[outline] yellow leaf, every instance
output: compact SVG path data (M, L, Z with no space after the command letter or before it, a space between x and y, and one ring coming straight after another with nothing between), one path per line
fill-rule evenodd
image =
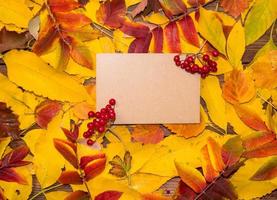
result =
M245 37L246 45L252 44L254 42L261 37L276 19L277 15L277 11L276 9L277 5L277 1L275 0L256 0L252 8L249 12L245 21Z
M220 87L218 78L213 76L209 76L209 77L202 81L201 94L201 95L204 99L207 105L207 108L210 116L213 122L221 127L221 128L226 129L227 125L226 113L225 108L225 102L223 98L222 97L222 92Z
M69 192L61 191L49 191L51 192L44 193L46 197L47 200L51 200L64 199L69 195Z
M239 199L252 199L256 198L261 197L269 193L270 193L277 188L277 178L273 179L269 181L254 181L250 180L250 179L260 167L273 157L265 157L267 158L251 159L246 161L244 166L243 166L234 174L230 180L236 189L238 196Z
M33 16L31 11L24 3L17 0L7 0L3 1L0 1L0 13L1 13L0 17L0 21L1 21L6 24L12 24L22 28L27 28L28 26L29 21L32 17Z
M240 68L241 66L241 59L244 53L245 49L245 40L244 29L242 26L241 21L238 21L233 27L228 37L227 42L227 53L230 63L236 68Z
M142 0L127 0L125 1L126 5L127 9L128 7L136 4L140 2Z
M157 13L153 13L144 17L144 20L154 24L160 25L164 25L164 24L168 23L169 20L163 13L159 12Z
M11 139L10 137L6 137L4 138L0 138L0 155L4 155L2 154L4 153L6 148L9 143L10 143Z
M126 126L121 126L115 125L117 126L113 126L111 130L115 133L116 133L116 136L109 131L106 132L105 137L112 143L118 142L122 142L126 144L127 143L131 142L131 134Z
M44 62L35 54L30 52L13 50L4 55L4 60L7 66L9 79L13 82L27 90L54 100L57 100L73 102L79 102L91 99L90 98L86 91L84 87L77 82L71 77L65 73L56 71Z
M213 74L219 75L220 74L224 74L229 72L233 70L233 68L229 61L228 61L224 58L221 56L219 56L216 61L217 62L218 70L216 73Z
M116 51L124 53L127 53L129 48L129 46L134 39L133 37L128 37L122 32L118 29L116 30L115 30L113 34L114 34L113 42L114 42L115 47Z
M201 35L206 39L221 53L225 55L225 51L226 41L223 31L223 29L222 25L220 21L212 11L209 11L201 7L200 6L199 12L200 10L200 15L198 25L198 29Z

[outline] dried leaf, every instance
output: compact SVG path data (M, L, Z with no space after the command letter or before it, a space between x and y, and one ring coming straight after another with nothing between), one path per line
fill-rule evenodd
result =
M113 166L112 167L109 171L109 173L117 177L123 178L128 176L128 173L131 168L131 164L132 156L131 156L129 151L126 151L124 155L124 160L123 160L117 155L113 157L112 161L109 161L109 164Z
M125 20L126 21L122 22L122 26L120 28L121 31L130 36L132 36L138 38L144 38L148 35L150 31L149 27L145 26L145 25L133 22L132 22Z
M26 165L30 163L31 162L22 162L23 159L27 156L29 152L29 148L25 145L21 145L23 146L18 147L7 154L2 158L1 162L1 166L4 167L16 167Z
M161 142L164 137L164 133L160 126L158 125L137 125L132 131L132 138L136 141L146 144L155 144Z
M173 53L180 53L181 51L181 46L179 33L178 28L176 22L170 22L169 25L168 23L164 29L165 38L164 39L166 46L165 45L166 51L166 52Z
M89 193L84 191L78 190L75 191L70 193L64 200L89 200L91 199L89 194L87 194Z
M28 183L26 179L16 172L14 168L1 168L0 171L0 180L2 180L8 182L15 182L20 184L27 185Z
M150 41L151 43L152 34L150 33L144 38L138 38L133 41L130 45L129 48L128 53L148 53L149 49Z
M186 12L187 9L185 3L181 0L173 0L175 1L169 0L159 0L160 3L165 13L169 18L173 17L173 15L176 15Z
M257 148L263 145L271 142L276 139L276 135L275 133L261 132L257 132L253 133L244 138L243 139L243 145L246 150L252 150Z
M48 3L50 7L52 12L68 12L73 10L81 6L80 5L80 4L74 0L48 0Z
M243 148L242 141L240 137L241 136L236 136L232 138L231 138L223 145L222 150L222 157L225 165L227 166L231 166L235 164L239 161L244 150Z
M230 75L226 77L226 80L223 86L223 91L222 89L224 99L230 103L232 104L243 103L249 102L254 96L256 92L255 90L254 83L251 79L250 76L243 71L234 69Z
M200 46L199 41L198 34L193 21L190 15L186 15L185 17L181 19L177 22L181 29L182 33L188 42L193 45L197 47L199 47Z
M217 172L222 172L225 167L225 165L222 158L222 148L213 138L209 137L207 143L208 152L210 157L211 163L213 167Z
M266 157L274 155L277 155L277 140L275 140L271 142L260 146L257 148L249 151L245 151L242 156L246 158L259 158Z
M277 177L277 157L273 157L258 169L255 174L251 177L251 180L258 181L271 180Z
M105 154L103 153L99 153L94 155L88 156L82 156L80 160L80 168L83 169L89 164L92 162L94 162L98 160L105 160L106 158Z
M215 170L211 162L211 160L208 149L207 145L205 145L205 146L201 148L201 164L203 172L204 175L207 182L211 182L219 175L218 171Z
M163 29L160 27L158 27L152 30L153 45L152 49L150 46L150 52L157 53L162 53L163 51L163 43L164 39L163 34Z
M131 11L131 15L133 18L137 16L139 14L146 8L148 4L148 0L142 0L135 8L135 9Z
M63 171L58 179L59 182L63 184L83 184L83 183L82 179L77 171Z
M103 192L99 194L95 197L95 200L117 200L122 196L122 192L114 191L106 191L104 192Z
M71 31L78 30L78 29L91 23L91 19L82 14L76 13L58 12L56 12L55 15L57 21L58 21L62 28Z
M74 40L71 41L71 45L70 54L71 56L75 62L88 68L92 68L93 63L92 62L92 54L89 49L81 44Z
M106 158L99 158L101 159L97 159L90 162L85 166L84 171L85 175L85 179L88 181L92 179L97 176L104 171L106 162Z
M62 108L62 104L60 102L56 101L49 100L45 100L36 107L35 112L35 116L37 124L42 128L47 128L48 123L59 113Z
M225 12L226 12L232 16L236 18L248 8L249 4L248 0L221 0L220 4L223 8Z

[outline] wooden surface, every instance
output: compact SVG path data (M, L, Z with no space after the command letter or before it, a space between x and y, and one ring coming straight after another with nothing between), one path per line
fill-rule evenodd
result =
M269 40L270 30L268 32L257 41L253 44L247 47L245 53L243 57L243 63L245 66L250 63L258 50ZM168 182L161 187L161 188L166 196L172 196L174 193L179 181L179 178L174 178ZM41 188L35 176L33 176L33 190L30 196L32 196L31 197L37 193L41 190ZM277 194L277 190L276 190L272 193L262 198L271 200L276 199ZM66 191L71 191L71 190L70 186L65 186L57 188L56 187L55 191L59 190ZM5 74L6 72L4 66L3 68L3 63L0 62L0 72L1 74L1 72ZM44 200L45 196L42 194L35 198L35 200ZM208 5L208 8L212 8L211 9L215 7L215 3L211 3L213 4ZM277 40L276 31L273 38L274 38L275 43ZM277 27L277 26L275 26L275 31ZM50 190L53 191L55 190Z

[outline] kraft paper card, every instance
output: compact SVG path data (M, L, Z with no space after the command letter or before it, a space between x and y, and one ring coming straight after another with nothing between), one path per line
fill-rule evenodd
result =
M116 115L116 119L115 124L151 124L172 123L176 124L181 123L199 123L200 119L200 79L199 75L193 75L188 73L176 66L173 61L174 54L97 54L97 67L96 71L97 75L96 82L97 106L97 110L107 104L110 98L116 99L117 103L115 107Z

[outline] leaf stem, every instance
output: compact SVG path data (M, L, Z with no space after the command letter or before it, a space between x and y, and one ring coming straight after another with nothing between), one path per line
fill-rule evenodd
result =
M33 200L40 195L46 192L59 187L62 186L63 186L63 184L59 184L57 185L51 186L47 188L41 190L41 191L37 193L28 200Z
M276 21L277 20L275 20L272 25L270 33L270 38L272 41L273 37L273 34Z
M259 97L265 102L271 106L272 106L273 109L277 111L277 109L271 102L267 100L262 96L261 95L258 91L257 93L258 98Z

